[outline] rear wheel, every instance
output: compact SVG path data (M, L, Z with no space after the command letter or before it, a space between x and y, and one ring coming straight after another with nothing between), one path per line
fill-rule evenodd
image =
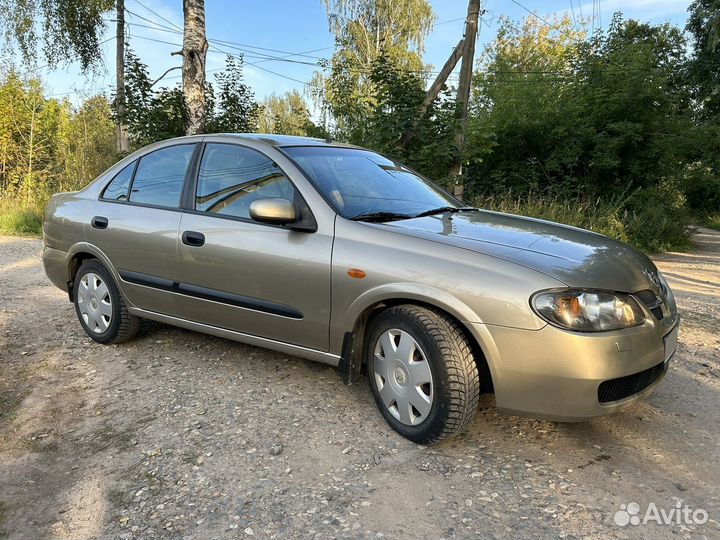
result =
M370 328L366 349L369 381L376 402L386 420L398 433L417 443L428 443L451 437L461 432L473 418L478 406L480 388L478 371L471 346L457 322L445 313L424 307L408 304L390 308L377 317Z
M128 311L123 298L109 271L98 260L90 260L83 263L75 276L73 288L73 296L77 316L86 334L94 340L102 344L119 343L132 339L140 329L141 319L132 315Z

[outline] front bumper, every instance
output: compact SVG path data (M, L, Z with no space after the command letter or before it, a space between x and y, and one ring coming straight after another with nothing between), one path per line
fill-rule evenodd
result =
M486 326L494 342L495 358L488 358L491 368L497 407L501 412L556 421L582 421L616 412L650 393L664 377L676 343L679 320L675 314L673 321L666 324L648 321L640 327L604 333L580 333L566 331L549 325L536 331Z

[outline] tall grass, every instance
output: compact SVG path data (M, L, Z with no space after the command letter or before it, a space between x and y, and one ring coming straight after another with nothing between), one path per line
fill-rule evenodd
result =
M0 234L5 235L30 236L42 236L43 212L42 207L38 205L26 205L15 202L0 199Z

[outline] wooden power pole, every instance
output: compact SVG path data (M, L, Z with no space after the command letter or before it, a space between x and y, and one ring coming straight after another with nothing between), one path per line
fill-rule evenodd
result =
M123 120L126 110L124 74L125 68L125 37L124 0L116 0L116 7L117 14L116 19L116 109L117 119L116 123L117 137L117 148L120 153L129 152L128 130Z
M467 115L471 84L476 39L478 27L478 20L480 9L480 0L469 0L465 29L462 57L456 101L457 130L456 137L457 157L449 172L451 176L456 178L456 184L453 193L460 198L464 195L464 185L461 180L463 158L465 147L465 135L467 124Z

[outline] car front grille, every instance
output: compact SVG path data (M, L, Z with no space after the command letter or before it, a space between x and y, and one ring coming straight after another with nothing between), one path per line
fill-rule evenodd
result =
M655 294L652 290L647 289L634 293L634 296L640 300L650 311L657 320L660 321L665 317L662 308L662 299Z
M666 369L666 364L663 362L648 369L635 374L602 382L598 388L598 398L601 403L606 403L621 400L631 396L645 389L662 376Z

